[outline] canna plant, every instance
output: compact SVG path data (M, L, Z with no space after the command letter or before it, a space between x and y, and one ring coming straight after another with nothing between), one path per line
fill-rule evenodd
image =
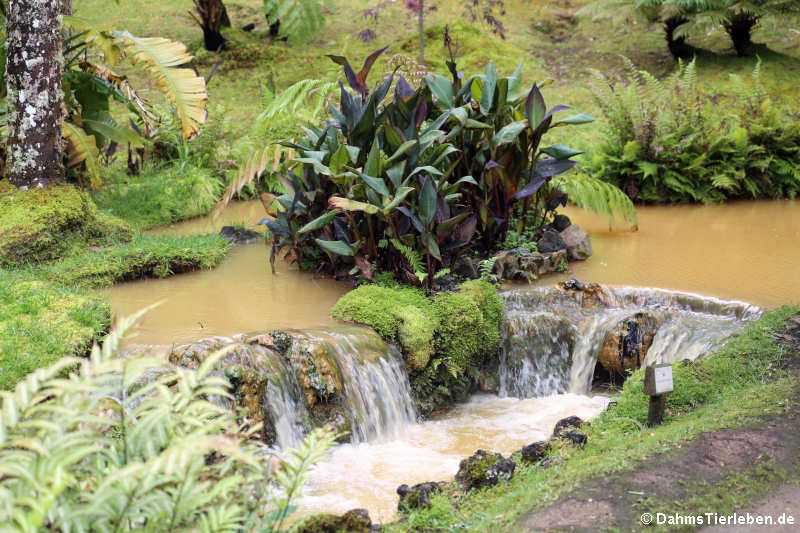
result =
M375 271L387 271L413 284L432 286L438 273L446 272L467 249L487 257L499 248L513 222L515 231L533 233L548 222L557 198L563 204L566 197L552 182L577 164L571 158L581 153L562 145L542 146L542 139L551 128L592 122L593 118L581 113L559 120L554 117L567 106L546 107L539 83L523 92L520 80L521 64L510 77L499 77L491 62L484 74L473 76L462 82L453 59L449 63L453 80L431 73L416 90L401 76L389 75L370 91L367 79L370 69L385 48L371 54L357 73L343 56L330 57L343 68L348 86L340 85L338 106L329 105L330 119L320 127L309 125L300 139L280 143L296 156L279 176L284 194L262 193L267 215L263 221L274 236L272 260L280 255L302 267L372 278ZM611 212L605 200L626 197L596 194L614 187L588 177L573 187L585 204Z
M162 358L137 357L119 358L115 353L125 332L136 319L122 319L119 328L107 336L102 348L95 346L87 359L67 357L50 367L35 370L13 390L0 393L0 531L188 531L211 532L246 531L280 531L310 467L333 443L333 436L324 429L312 432L298 450L287 452L280 469L274 471L249 436L257 427L245 431L236 424L234 412L210 400L229 397L227 380L215 376L214 366L226 354L222 351L208 358L195 370L168 367ZM281 492L270 492L273 480Z

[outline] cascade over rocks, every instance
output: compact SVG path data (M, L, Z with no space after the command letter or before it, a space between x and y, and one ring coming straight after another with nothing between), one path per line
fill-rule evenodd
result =
M606 335L598 359L600 364L608 371L623 376L627 370L635 370L641 367L648 351L658 330L659 325L657 320L653 314L648 312L639 312L622 320L611 330Z
M509 458L504 458L500 453L477 450L475 454L461 461L458 472L455 477L456 481L463 490L467 491L477 488L493 486L502 481L509 481L513 476L516 465L514 461Z

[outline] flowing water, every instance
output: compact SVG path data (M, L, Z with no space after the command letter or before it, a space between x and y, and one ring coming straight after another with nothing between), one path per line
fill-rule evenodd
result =
M352 435L352 443L338 446L314 471L300 503L304 512L340 512L366 506L375 520L389 520L395 515L397 485L453 478L460 460L481 448L508 454L524 445L549 436L556 421L572 414L589 420L604 409L609 399L588 394L598 357L609 335L624 321L646 314L656 326L645 362L672 362L705 354L761 312L750 303L765 307L800 301L800 202L740 202L723 206L649 207L639 209L639 232L631 232L620 226L611 231L605 219L570 209L569 216L591 234L595 255L585 262L571 264L567 274L551 276L529 285L514 285L504 291L507 313L497 395L478 395L434 419L418 424L400 354L373 334L357 328L334 326L328 311L348 287L330 280L318 279L282 264L273 276L268 267L268 249L262 244L235 247L220 268L166 279L123 284L109 290L115 312L128 314L162 298L166 303L146 316L136 342L166 346L203 337L296 327L293 358L313 353L317 366L313 386L340 388L342 409ZM310 414L305 405L308 393L285 361L274 366L263 396L265 410L273 418L277 444L283 448L296 445L307 429ZM200 219L157 231L175 234L217 232L223 224L258 221L263 215L258 201L233 205L218 222ZM597 302L582 293L555 291L552 284L571 276L608 285ZM671 290L629 288L623 286L654 286Z

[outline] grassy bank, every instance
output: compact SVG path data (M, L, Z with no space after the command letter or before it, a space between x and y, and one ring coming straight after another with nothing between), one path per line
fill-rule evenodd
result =
M510 482L454 500L444 494L433 498L431 508L410 513L405 521L387 527L386 531L453 531L467 523L475 531L513 531L515 522L523 513L546 506L593 476L631 469L652 455L674 448L704 432L720 428L747 425L760 416L782 413L789 406L797 385L797 378L789 376L782 366L790 355L784 346L774 343L773 334L783 328L786 319L800 310L796 307L769 312L721 349L696 363L675 367L675 392L668 396L669 415L662 426L640 430L631 420L644 423L647 417L647 398L642 392L642 372L638 371L627 381L616 403L593 422L588 430L588 442L583 449L562 445L552 453L567 458L547 469L534 466L520 468Z

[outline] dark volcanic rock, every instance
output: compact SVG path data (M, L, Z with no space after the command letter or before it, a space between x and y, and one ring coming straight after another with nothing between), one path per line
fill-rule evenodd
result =
M576 416L571 416L560 420L555 425L553 433L553 438L559 438L565 433L572 430L580 428L584 423L582 419Z
M249 244L264 238L263 234L256 231L237 226L224 226L220 231L219 235L234 244Z
M372 522L366 509L353 509L345 513L341 516L327 513L322 513L310 516L302 521L293 531L296 533L370 533L372 530Z
M538 251L541 253L548 253L567 249L567 245L559 233L553 230L545 230L542 236L537 243Z
M512 478L516 465L513 460L505 458L500 453L477 450L475 454L461 461L458 472L454 480L466 491L476 488L486 487L495 485L501 481L507 481Z
M398 510L409 510L427 507L430 505L430 496L434 493L441 492L443 483L434 482L425 482L410 487L406 484L400 485L397 489L397 493L400 498L398 504Z
M588 234L576 225L571 225L559 233L560 236L566 245L568 259L572 261L580 260L584 260L591 256L593 252Z
M546 441L538 441L525 446L520 450L522 461L526 463L537 463L543 459L551 448L551 444Z
M561 214L556 214L552 226L556 231L561 232L568 228L572 223L568 216Z
M652 313L646 312L639 312L622 320L606 334L598 358L601 365L608 371L622 376L628 370L636 370L642 365L659 327L658 321Z

